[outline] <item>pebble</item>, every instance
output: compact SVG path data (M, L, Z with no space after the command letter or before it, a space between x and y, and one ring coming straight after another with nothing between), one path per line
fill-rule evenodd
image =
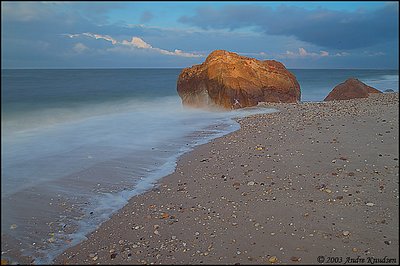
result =
M272 256L267 260L271 263L274 263L278 261L277 257L276 256Z
M14 230L15 228L16 230L17 226L16 224L12 224L10 227L10 229Z
M343 231L343 233L341 233L345 236L347 236L351 233L348 231Z
M366 202L366 206L367 206L371 207L375 205L374 203L368 202L367 204Z
M291 259L291 261L297 262L301 261L301 258L300 257L292 256Z
M255 183L254 181L251 181L247 183L248 186L252 186L256 184Z

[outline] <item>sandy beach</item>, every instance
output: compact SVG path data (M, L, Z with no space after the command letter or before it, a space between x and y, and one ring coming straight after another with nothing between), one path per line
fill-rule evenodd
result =
M395 264L399 262L398 241L399 216L398 121L398 93L370 94L369 99L360 99L319 103L283 104L264 104L281 111L276 113L250 116L239 120L240 130L200 146L180 158L174 173L160 180L155 189L131 199L127 205L104 223L83 242L71 248L56 258L55 264L279 264L311 264L332 263L341 264L353 262L359 264L384 263Z
M360 99L322 103L282 104L267 104L281 111L277 113L252 116L239 121L242 129L197 148L180 159L175 172L160 181L157 188L131 199L127 205L97 230L88 236L88 240L68 250L56 259L57 264L262 264L270 263L295 264L343 263L348 262L370 264L371 262L398 263L399 194L398 143L398 92L389 94L371 95L368 99Z

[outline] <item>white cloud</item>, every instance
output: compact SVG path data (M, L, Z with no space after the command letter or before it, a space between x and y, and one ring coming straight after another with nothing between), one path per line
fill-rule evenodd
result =
M320 56L322 57L329 56L329 52L325 51L320 51Z
M77 52L77 53L81 53L89 49L88 47L81 43L76 43L73 48L73 50Z
M351 55L349 53L345 52L339 52L334 55L336 56L340 56L338 57L345 56Z
M381 56L385 55L385 53L380 51L377 52L365 51L362 53L368 56Z
M299 48L299 55L301 56L305 56L309 55L305 49L303 48Z
M320 53L314 52L308 52L305 48L301 47L299 49L298 47L298 52L288 51L287 50L285 54L278 55L279 58L307 58L305 57L313 58L317 58L333 56L340 56L349 55L348 53L344 52L343 52L339 55L340 54L333 55L329 55L331 54L327 51L322 50L318 52Z
M103 35L88 33L82 33L82 35L83 35L97 39L104 39L104 40L112 42L113 45L117 44L117 41L110 36L108 35Z
M144 41L140 38L136 37L132 37L131 41L123 40L122 43L124 45L133 45L135 47L145 49L149 49L153 48L153 47Z
M139 49L146 49L154 51L160 53L160 54L176 56L187 57L200 57L204 56L202 54L190 53L182 51L183 50L175 49L173 52L159 48L152 47L151 45L147 43L142 39L138 37L132 37L131 41L127 40L123 40L120 42L108 35L104 35L89 33L84 33L80 34L63 34L61 35L67 36L71 38L76 38L82 35L85 36L97 39L103 39L110 42L114 45L118 45L127 47L131 47Z

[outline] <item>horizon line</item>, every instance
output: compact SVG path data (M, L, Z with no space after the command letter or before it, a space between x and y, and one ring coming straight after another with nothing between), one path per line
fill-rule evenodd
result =
M32 68L28 67L24 68L3 68L2 66L1 70L81 70L102 69L178 69L191 68L189 67L71 67L49 68ZM288 68L288 67L285 69L312 70L396 70L400 70L397 68Z

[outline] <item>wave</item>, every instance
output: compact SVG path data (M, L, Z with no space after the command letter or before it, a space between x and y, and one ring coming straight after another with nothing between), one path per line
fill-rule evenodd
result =
M158 179L173 172L178 158L198 145L237 130L240 126L232 119L259 113L268 113L276 110L264 108L250 108L232 111L210 111L183 108L179 97L162 97L154 99L140 100L135 99L84 106L79 106L73 110L67 108L45 109L22 116L17 115L8 118L6 130L2 134L2 208L8 215L2 221L2 231L6 232L26 245L24 253L37 258L36 263L48 263L69 246L73 245L84 239L86 234L93 230L113 213L125 205L129 198L152 188ZM49 228L42 226L50 223L57 226L56 240L48 243ZM57 201L72 207L73 213L66 213L55 206L49 206L49 202ZM24 224L35 214L38 225ZM19 224L19 230L9 230L10 224ZM29 121L22 126L17 124L24 120ZM28 245L33 242L38 244L34 247ZM66 224L70 231L63 230ZM32 232L41 232L36 235ZM14 122L15 127L10 126Z

